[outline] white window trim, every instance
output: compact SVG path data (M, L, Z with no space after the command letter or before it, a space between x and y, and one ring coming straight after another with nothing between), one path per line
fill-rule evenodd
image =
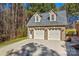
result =
M56 21L56 15L53 11L49 13L50 15L50 21ZM54 14L54 19L52 19L52 14Z
M36 15L35 16L35 22L36 22L40 22L41 18L38 14ZM38 21L37 21L37 17L38 17Z

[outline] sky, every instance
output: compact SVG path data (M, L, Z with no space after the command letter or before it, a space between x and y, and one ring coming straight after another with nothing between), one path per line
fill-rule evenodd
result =
M55 6L58 8L62 7L64 4L65 3L55 3Z

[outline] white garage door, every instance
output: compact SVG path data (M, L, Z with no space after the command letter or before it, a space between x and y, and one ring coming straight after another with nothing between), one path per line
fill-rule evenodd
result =
M44 30L34 30L34 39L44 39Z
M60 40L60 30L48 30L48 40Z

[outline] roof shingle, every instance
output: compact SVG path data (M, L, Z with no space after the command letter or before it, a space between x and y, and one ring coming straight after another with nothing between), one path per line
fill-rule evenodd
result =
M66 12L65 10L55 13L57 14L56 19L56 21L51 21L48 19L49 15L49 12L39 14L42 16L42 17L40 22L35 22L35 17L33 15L32 17L27 24L27 26L48 26L61 25L67 25L67 21Z

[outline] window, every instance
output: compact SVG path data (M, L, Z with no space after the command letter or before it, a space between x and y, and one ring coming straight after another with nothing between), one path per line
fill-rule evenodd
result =
M49 13L50 15L50 21L56 21L56 13L55 12L51 10Z
M54 15L52 13L51 17L53 18L50 19L54 20Z
M37 23L39 20L37 15L36 18Z
M54 14L50 14L50 21L56 21L56 15Z
M38 15L36 16L35 17L35 22L40 22L41 17Z

